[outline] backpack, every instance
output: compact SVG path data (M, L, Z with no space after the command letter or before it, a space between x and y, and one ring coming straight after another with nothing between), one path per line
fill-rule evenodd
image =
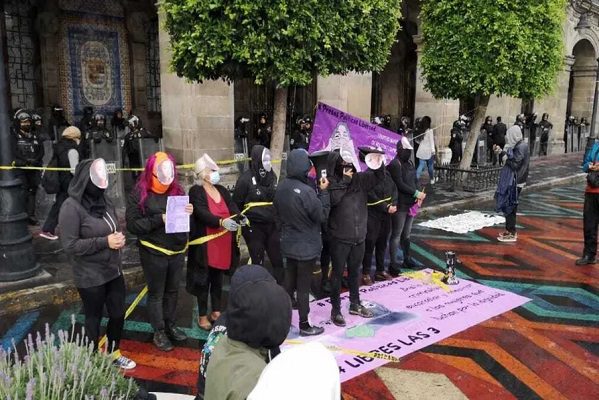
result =
M58 159L55 153L52 158L46 167L46 168L50 168L44 170L41 180L41 184L47 194L56 194L59 192L60 188L59 171L51 170L51 168L58 168Z

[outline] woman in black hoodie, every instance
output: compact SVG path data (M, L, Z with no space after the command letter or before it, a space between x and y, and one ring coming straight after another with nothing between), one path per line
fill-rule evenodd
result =
M400 268L397 255L398 249L401 247L403 254L403 266L409 268L413 268L413 264L409 258L410 250L410 236L413 220L413 216L409 216L409 210L418 200L422 201L426 196L424 193L417 190L417 182L416 171L412 162L411 157L413 149L406 137L403 137L397 144L397 157L388 165L388 170L397 188L398 194L398 210L392 217L392 232L389 246L391 263L390 271L391 275L397 276L400 272Z
M242 233L248 247L250 257L253 264L264 265L264 252L268 254L273 270L273 275L279 284L283 284L283 277L282 260L279 241L280 237L279 230L276 224L274 207L271 205L252 208L245 213L251 224L242 228ZM237 181L233 195L233 199L241 212L249 203L260 202L272 202L277 188L277 177L272 168L270 151L262 145L257 145L252 148L251 155L250 169L244 172Z
M120 354L119 345L124 323L126 290L121 267L121 250L125 244L125 237L120 231L114 207L103 193L108 185L108 179L105 160L101 159L83 161L78 164L68 190L69 197L64 202L59 213L59 222L61 229L61 242L73 268L74 281L83 303L85 318L85 334L94 345L98 345L101 319L105 305L109 316L106 332L108 340L108 350L112 353L115 365L125 369L130 369L136 366L135 362Z

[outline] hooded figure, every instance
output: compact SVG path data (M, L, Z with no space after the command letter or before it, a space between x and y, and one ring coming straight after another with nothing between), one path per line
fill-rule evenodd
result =
M278 400L282 399L289 400L339 400L341 395L339 369L334 355L319 342L312 342L293 347L284 351L278 356L264 369L256 386L248 396L248 400Z
M552 123L550 123L549 118L549 114L545 113L542 115L542 119L539 125L541 137L540 138L540 155L547 156L548 144L550 133L553 127Z
M269 358L269 350L277 349L283 342L289 333L291 323L291 302L285 290L276 283L273 278L265 274L262 267L254 265L240 267L232 278L226 317L227 336L220 339L216 345L210 359L206 373L206 384L205 399L245 400L256 384Z
M373 317L372 311L361 305L359 293L360 268L364 255L368 216L368 192L384 179L384 164L380 155L381 166L375 170L370 169L364 172L356 172L354 165L344 160L338 152L334 151L329 154L327 175L330 181L329 191L331 207L328 225L328 232L330 239L330 250L332 262L331 287L332 318L333 323L339 326L345 326L345 320L341 313L340 292L341 281L346 264L349 272L350 304L350 313L367 318Z
M463 126L460 120L455 120L453 126L450 133L451 135L449 146L452 152L451 164L456 164L460 162L462 158L463 129Z
M108 350L112 352L114 363L124 369L135 368L135 363L120 354L118 349L124 323L126 290L122 272L121 259L121 250L125 244L125 237L120 231L118 220L114 207L103 193L108 186L108 178L105 161L101 159L83 161L78 164L68 190L69 198L65 200L60 210L59 221L61 229L61 243L73 268L74 280L82 301L85 317L85 334L96 347L100 336L100 328L104 305L108 312L108 322L106 332L108 339Z
M287 273L286 288L291 298L296 290L297 294L300 326L300 335L309 336L322 333L323 329L319 327L312 327L308 322L309 306L309 293L313 272L316 268L316 260L320 255L322 247L321 230L321 224L327 220L330 206L329 195L327 189L328 183L324 177L320 186L321 190L318 195L313 188L311 181L316 178L316 172L306 151L302 149L291 150L287 163L287 178L279 186L275 195L274 205L281 223L281 254L286 259Z
M280 250L279 230L275 222L275 211L273 205L251 207L244 215L250 220L250 225L242 228L242 233L247 245L252 262L258 265L264 265L264 252L268 254L271 264L277 275L277 281L282 282L282 262ZM257 145L252 148L251 155L250 169L244 172L237 181L233 195L233 199L241 212L249 204L259 202L273 202L277 184L277 177L272 168L272 163L270 151L265 146Z

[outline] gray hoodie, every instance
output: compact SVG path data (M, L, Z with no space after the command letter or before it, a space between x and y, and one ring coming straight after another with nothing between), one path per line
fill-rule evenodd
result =
M79 288L86 288L102 285L122 275L121 264L121 255L119 250L109 249L107 236L119 230L117 217L114 208L106 198L106 210L102 218L94 217L80 204L87 185L90 180L89 172L92 160L84 160L78 164L74 175L69 187L69 197L62 205L59 216L60 236L61 242L72 266L75 284Z

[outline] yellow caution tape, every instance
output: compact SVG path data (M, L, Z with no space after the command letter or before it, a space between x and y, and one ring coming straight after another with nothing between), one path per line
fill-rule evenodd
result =
M374 352L365 352L351 349L343 348L333 345L322 343L326 348L333 352L338 352L350 355L357 355L363 357L373 358L380 359L393 362L400 362L400 358L386 354L382 353ZM284 344L296 345L305 344L306 342L301 341L297 340L285 340Z
M424 271L415 271L413 272L402 273L401 275L409 278L422 281L429 284L435 285L447 292L451 292L451 288L442 281L445 276L442 272L434 271L430 274L429 274Z
M392 200L392 197L388 197L381 200L371 203L367 203L367 206L375 206L383 203L388 202Z
M187 251L188 247L188 242L185 246L183 250L175 251L163 248L149 242L143 240L139 240L139 243L146 247L160 252L168 256L171 256L185 253Z
M127 319L148 292L148 288L149 287L145 286L138 295L132 303L128 308L125 315L125 319ZM106 343L107 339L106 335L104 335L101 339L99 343L99 348L102 348Z

